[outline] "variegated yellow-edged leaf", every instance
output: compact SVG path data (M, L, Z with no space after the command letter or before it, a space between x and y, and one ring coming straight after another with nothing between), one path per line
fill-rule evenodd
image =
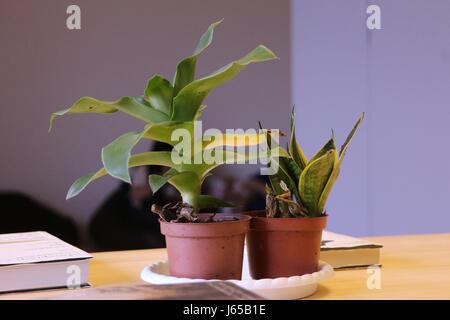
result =
M299 144L296 139L296 133L295 126L296 128L295 120L296 122L295 115L295 111L293 108L291 115L291 120L290 124L291 126L291 130L289 148L289 152L301 171L305 168L308 162L308 160L306 156L305 155L303 150Z
M325 144L311 159L310 161L313 161L321 157L331 150L336 150L336 148L335 143L333 138L330 138Z
M231 147L246 147L255 146L265 142L266 137L266 133L233 133L235 134L228 133L217 135L217 136L212 135L203 137L204 142L203 145L203 149L206 150L224 146Z
M365 114L364 111L361 116L358 119L356 123L347 137L344 143L341 147L339 155L340 160L341 162L345 155L349 144L358 128L364 118Z
M309 162L301 174L299 182L299 191L302 204L308 211L308 215L318 216L322 214L319 208L319 200L333 170L336 150L330 150L323 156L313 161Z
M334 156L333 167L332 172L320 196L318 204L318 212L325 212L325 206L328 198L331 192L333 186L335 182L339 175L340 167L340 163L337 152L334 152Z

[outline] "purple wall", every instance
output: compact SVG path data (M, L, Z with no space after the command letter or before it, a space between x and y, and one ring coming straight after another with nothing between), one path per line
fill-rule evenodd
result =
M330 229L353 234L394 234L450 232L450 218L446 205L450 192L450 175L448 139L450 132L450 43L448 36L450 29L450 1L371 1L381 7L382 30L368 31L365 24L367 3L358 0L324 1L293 1L292 15L293 77L292 87L294 102L298 105L300 137L309 152L319 147L333 126L341 142L359 113L365 111L367 117L360 132L351 145L339 179L328 205L330 216Z
M105 116L81 115L58 119L51 134L47 134L49 114L53 111L63 109L80 97L90 95L103 99L115 99L122 95L140 95L149 77L157 72L172 79L177 61L192 53L199 37L211 22L224 18L224 22L217 30L213 44L199 59L199 74L204 75L245 54L259 44L264 43L278 54L280 60L251 66L234 80L218 89L206 102L209 106L204 115L205 125L218 128L255 127L259 119L270 127L287 129L291 102L290 85L290 40L289 1L269 0L240 1L180 0L126 0L29 1L1 0L0 5L0 105L0 143L1 147L0 168L0 190L21 190L74 217L82 224L86 223L94 209L117 184L117 180L107 177L93 184L77 198L65 202L65 192L75 178L95 170L100 164L100 148L124 132L141 129L142 123L121 115ZM74 3L80 5L82 12L82 31L70 31L66 29L66 7ZM257 171L255 167L248 169L233 167L232 174L242 174ZM136 150L148 149L148 142Z

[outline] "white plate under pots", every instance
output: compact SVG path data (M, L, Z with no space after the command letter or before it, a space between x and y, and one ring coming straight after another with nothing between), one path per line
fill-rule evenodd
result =
M307 274L300 276L283 277L272 279L265 279L255 280L250 277L248 269L248 264L244 257L244 264L242 280L226 280L255 293L267 299L280 300L290 300L303 298L311 295L316 292L319 283L328 279L334 275L334 269L328 264L321 261L319 264L319 270L311 274ZM175 284L206 281L218 281L216 280L206 280L202 279L180 278L169 275L169 266L167 261L160 261L145 267L141 273L141 279L146 282L153 284Z

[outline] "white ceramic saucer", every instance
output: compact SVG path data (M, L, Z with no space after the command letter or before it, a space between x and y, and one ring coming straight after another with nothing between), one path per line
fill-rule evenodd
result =
M266 279L254 280L249 275L248 268L248 264L244 261L242 280L226 280L268 299L281 299L286 300L299 299L313 294L317 289L318 283L326 280L330 278L334 275L334 270L330 265L324 262L320 262L318 271L313 273L300 276L283 277L272 279ZM167 261L160 261L144 268L141 273L141 279L152 284L174 284L205 281L217 281L215 280L194 279L186 278L180 278L169 275L169 266Z

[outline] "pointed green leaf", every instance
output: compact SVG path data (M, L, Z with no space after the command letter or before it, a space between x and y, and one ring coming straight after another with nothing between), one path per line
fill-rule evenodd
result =
M212 43L214 32L215 27L216 27L224 20L222 19L220 20L215 22L210 25L207 30L201 37L194 52L194 55L198 55Z
M299 192L302 203L307 210L309 215L317 216L322 214L319 207L319 200L333 170L336 150L330 150L323 156L309 163L302 172L299 182Z
M195 74L197 58L196 56L191 56L186 58L179 62L176 69L176 73L174 77L174 88L173 95L176 96L180 90L190 83L195 79Z
M198 209L198 202L200 193L201 185L200 179L198 175L193 172L187 171L185 172L180 172L172 176L171 178L167 181L179 191L182 198L183 202L191 205L196 212Z
M198 209L205 208L233 207L233 205L227 202L217 198L207 195L200 195L201 183L198 175L193 172L188 171L186 172L181 172L173 175L168 181L171 185L173 185L180 193L184 203L188 203L197 211Z
M171 118L172 121L190 121L194 119L203 101L211 90L231 79L246 67L249 63L260 62L275 59L276 57L274 53L264 46L260 45L244 57L231 63L212 74L203 78L195 80L190 83L180 90L174 99Z
M108 114L120 111L139 119L149 123L154 123L168 120L168 116L146 104L142 98L127 97L123 97L118 100L110 102L98 100L90 97L84 97L80 99L68 109L52 113L50 119L50 126L49 130L51 130L54 120L56 117L68 114L89 113Z
M199 209L204 209L209 208L207 209L220 208L231 207L235 207L233 204L218 198L213 197L208 195L200 195L198 199L198 205Z
M334 151L334 156L333 167L332 172L320 196L318 206L318 212L325 212L325 205L334 184L338 177L340 169L340 163L338 157L338 153Z
M128 166L129 160L131 156L131 149L135 146L142 136L142 132L130 132L122 135L106 146L102 149L101 156L102 162L108 174L127 183L132 183L129 175Z
M151 174L148 178L149 182L149 185L153 193L155 193L163 186L167 183L170 177L167 177L155 174Z
M335 152L333 169L328 181L320 197L318 205L318 212L324 212L326 203L329 196L331 192L333 186L339 175L340 171L340 166L345 155L349 144L354 135L358 128L364 117L364 112L358 119L355 125L347 137L343 145L342 146L338 156L337 152Z
M167 115L170 115L173 95L173 89L172 85L169 81L158 75L156 75L148 81L144 94L145 99L148 101L153 108Z
M291 178L294 182L297 188L301 172L300 168L294 160L290 157L286 157L279 160L281 161L279 162L283 163L283 167L284 167L286 172Z
M364 111L361 116L358 119L356 123L347 137L344 143L341 147L339 155L340 160L341 162L345 155L349 144L358 128L364 118L365 114Z
M202 208L212 208L229 207L233 207L233 205L227 202L217 198L207 195L200 195L201 182L197 174L193 172L188 171L186 172L181 172L173 175L168 181L171 185L173 185L180 193L184 203L190 204L196 211Z
M308 160L304 153L304 152L296 140L295 125L295 111L293 108L291 115L291 131L289 147L289 152L301 171L305 168L308 162Z
M143 137L147 139L154 140L166 143L173 146L180 142L172 140L172 135L175 130L187 130L190 134L191 137L193 137L194 127L194 122L180 122L168 121L166 122L162 122L157 124L149 125L144 129Z
M152 190L153 193L155 193L168 182L171 177L178 173L175 169L171 169L162 175L153 174L149 175L149 185Z
M326 143L313 157L310 161L313 161L321 157L331 150L336 150L336 148L335 143L333 138L330 138Z
M97 172L88 174L79 178L72 184L67 193L66 198L67 200L74 197L80 193L89 183L105 175L106 175L106 170L103 168L98 171Z
M213 37L215 27L223 21L221 20L210 25L205 33L201 37L194 52L194 54L182 60L177 66L176 73L174 77L174 88L173 95L176 96L180 90L193 81L195 77L196 64L198 55L211 44Z
M131 156L128 166L130 167L134 167L146 165L155 165L166 166L178 170L180 167L172 162L171 157L171 152L165 151L155 151L151 152L146 152L138 154ZM95 173L89 174L78 179L73 183L68 192L66 199L72 198L79 194L81 191L85 189L88 184L97 179L107 174L106 168L102 168Z
M203 112L206 108L208 106L204 105L201 105L199 109L198 109L196 114L194 118L194 120L196 120L200 119L201 115L202 117Z

